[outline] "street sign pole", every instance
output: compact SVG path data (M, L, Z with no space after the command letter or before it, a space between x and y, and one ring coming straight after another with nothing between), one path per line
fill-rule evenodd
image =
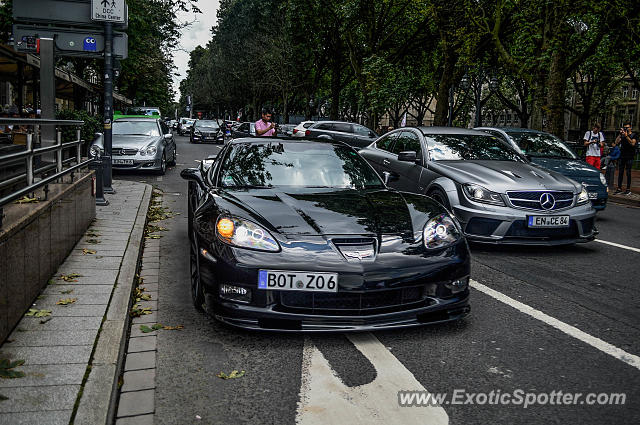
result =
M113 108L113 61L112 57L113 39L112 22L104 22L105 37L104 60L105 67L104 82L104 132L103 139L105 152L103 156L104 184L104 192L111 194L116 193L112 186L112 130Z

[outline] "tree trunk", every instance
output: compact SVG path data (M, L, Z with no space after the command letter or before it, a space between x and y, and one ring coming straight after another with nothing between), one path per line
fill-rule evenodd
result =
M440 80L437 94L436 95L436 110L434 116L434 126L445 126L448 124L449 104L449 91L454 82L454 70L456 61L456 57L452 52L448 50L448 46L444 45L443 50L444 57L443 66L443 71Z
M340 87L341 89L341 62L340 55L334 55L331 62L332 67L331 70L331 99L330 120L339 120Z
M562 50L558 50L553 52L551 66L549 74L549 122L550 132L561 139L564 139L565 117L565 98L567 82L567 78L565 74L566 62L566 56Z

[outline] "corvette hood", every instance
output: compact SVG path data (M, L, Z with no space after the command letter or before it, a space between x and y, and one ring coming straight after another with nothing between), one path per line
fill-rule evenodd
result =
M578 191L578 184L559 173L547 170L531 164L508 161L474 160L464 161L441 161L429 163L430 168L460 183L473 183L481 185L495 192L504 193L508 190L547 190Z
M361 192L351 190L329 191L284 191L276 189L225 192L223 197L238 208L244 209L264 225L286 235L348 235L413 234L410 212L404 199L400 193L384 190ZM229 212L234 213L234 207Z

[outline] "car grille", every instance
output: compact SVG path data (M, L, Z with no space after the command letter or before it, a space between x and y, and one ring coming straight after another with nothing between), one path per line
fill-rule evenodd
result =
M405 310L415 307L417 303L423 303L425 299L425 285L368 291L354 291L331 293L313 293L289 291L281 291L280 296L280 302L281 306L292 312L322 315L350 315L373 314Z
M138 153L138 149L134 148L113 148L112 150L112 154L115 155L123 156L128 155L135 155Z
M535 210L546 211L550 211L562 209L572 206L574 196L572 192L564 191L508 191L507 195L512 205L517 207ZM552 208L544 208L541 204L540 199L543 194L547 194L552 195L555 200L555 203Z

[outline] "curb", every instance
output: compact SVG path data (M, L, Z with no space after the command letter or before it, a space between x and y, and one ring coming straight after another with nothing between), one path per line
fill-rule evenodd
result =
M633 206L640 207L640 199L635 199L635 195L633 198L624 196L618 196L610 194L609 193L608 202L611 202L619 204L629 205Z
M134 282L138 268L147 214L150 204L153 189L151 185L145 184L145 190L127 246L122 261L116 283L95 344L91 362L88 367L88 375L79 400L75 416L71 422L75 424L112 424L114 420L118 388L118 379L123 367L125 349L130 321L129 310Z

